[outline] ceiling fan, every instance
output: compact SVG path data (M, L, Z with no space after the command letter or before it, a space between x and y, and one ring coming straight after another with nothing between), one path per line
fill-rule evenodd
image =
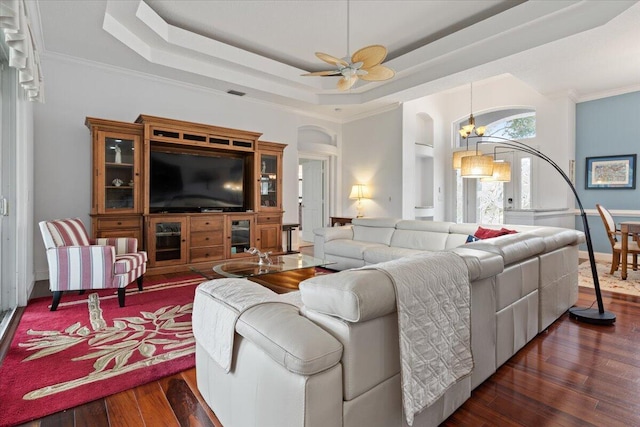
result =
M320 71L303 74L303 76L342 76L337 83L337 88L342 91L350 89L359 78L366 81L382 81L390 79L395 75L395 71L381 64L387 56L387 49L381 45L371 45L358 50L349 58L340 59L322 52L316 52L315 55L320 59L338 68L336 70Z
M348 56L342 59L320 52L314 54L320 59L338 68L334 70L322 71L301 74L304 76L341 76L337 84L337 88L342 91L348 90L355 84L358 79L369 81L382 81L390 79L395 76L395 71L381 64L386 57L387 53L386 47L379 45L371 45L358 50L349 58ZM346 16L347 56L350 51L349 46L350 2L347 0L346 5Z

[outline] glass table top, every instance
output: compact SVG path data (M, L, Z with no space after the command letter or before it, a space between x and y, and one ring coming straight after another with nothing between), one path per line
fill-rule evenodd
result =
M207 270L190 268L208 279L218 278L220 276L231 278L253 277L275 273L278 273L309 268L326 266L334 263L333 262L303 254L289 254L271 257L271 264L260 264L258 256L224 261L213 266L212 270Z

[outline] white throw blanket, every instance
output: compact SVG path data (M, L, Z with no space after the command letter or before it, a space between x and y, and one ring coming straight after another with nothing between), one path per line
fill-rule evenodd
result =
M470 286L467 266L460 256L451 252L437 252L420 254L363 268L376 269L386 273L391 278L395 288L399 328L403 406L407 423L411 426L415 415L429 406L444 394L449 387L472 372L473 360L471 351L470 312Z
M200 284L196 290L192 320L193 335L198 342L218 365L227 373L230 371L232 363L233 346L236 322L243 312L260 304L271 302L285 303L300 307L301 303L299 296L289 294L279 295L264 287L246 279L232 278L228 279L216 279Z

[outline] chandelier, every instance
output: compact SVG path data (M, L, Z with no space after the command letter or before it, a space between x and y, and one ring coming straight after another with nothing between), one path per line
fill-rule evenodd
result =
M462 127L459 131L460 135L464 139L468 138L472 132L477 136L483 136L485 132L486 128L482 126L475 128L475 119L473 115L473 106L472 102L473 98L473 84L471 81L470 86L470 116L468 120L468 124Z

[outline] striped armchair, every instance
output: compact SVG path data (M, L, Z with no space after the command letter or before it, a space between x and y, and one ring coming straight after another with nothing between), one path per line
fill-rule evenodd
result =
M137 250L137 238L106 238L90 239L80 218L41 221L39 224L46 251L49 269L49 286L54 295L50 311L56 311L63 292L70 291L92 289L118 288L118 299L120 307L124 307L125 299L125 287L137 279L138 289L142 291L143 276L146 271L147 252Z

